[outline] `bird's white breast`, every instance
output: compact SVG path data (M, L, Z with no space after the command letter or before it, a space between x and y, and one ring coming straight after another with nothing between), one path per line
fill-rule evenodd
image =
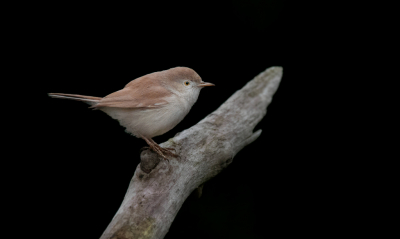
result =
M166 100L170 103L169 104L156 108L143 109L139 108L120 108L104 107L102 110L113 118L119 121L122 126L126 127L126 131L138 137L141 135L150 138L163 134L175 127L187 114L190 110L194 102L189 102L181 97L173 95Z

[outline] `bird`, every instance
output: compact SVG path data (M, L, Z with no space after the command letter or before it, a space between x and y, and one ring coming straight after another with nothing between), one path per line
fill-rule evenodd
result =
M119 122L121 126L125 127L125 131L130 134L146 141L150 149L166 160L170 157L179 157L173 152L174 148L163 148L156 143L152 138L163 134L174 128L177 124L183 120L197 100L201 89L208 86L214 86L214 84L202 81L202 79L193 69L186 67L175 67L170 69L151 73L132 80L122 89L112 93L104 97L98 97L74 94L56 93L47 93L50 97L55 98L75 100L84 102L90 105L90 108L100 110Z

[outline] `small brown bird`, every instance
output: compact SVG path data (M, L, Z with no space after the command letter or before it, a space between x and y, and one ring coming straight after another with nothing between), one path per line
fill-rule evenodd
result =
M175 127L187 114L193 105L197 101L201 88L208 86L214 86L214 84L203 82L199 75L192 69L185 67L176 67L170 69L145 75L129 82L123 89L110 94L103 98L97 97L71 94L55 93L49 93L50 97L82 101L91 105L91 108L99 109L118 121L121 125L125 127L127 132L145 140L151 149L163 158L167 160L167 156L171 156L176 157L177 155L171 152L172 148L161 148L152 138L163 134Z

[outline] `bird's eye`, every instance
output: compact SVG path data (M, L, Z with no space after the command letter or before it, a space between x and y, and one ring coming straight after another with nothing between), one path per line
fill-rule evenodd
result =
M189 87L190 83L189 81L185 81L184 83L187 87L188 85Z

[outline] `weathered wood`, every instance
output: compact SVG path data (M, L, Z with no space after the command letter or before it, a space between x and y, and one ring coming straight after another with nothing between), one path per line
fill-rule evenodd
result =
M273 95L277 89L282 75L282 67L271 67L257 76L240 90L235 93L215 111L192 127L178 134L173 138L161 144L162 147L172 147L180 157L167 161L158 159L158 155L148 150L141 152L141 162L137 167L121 206L100 239L160 239L164 237L181 206L192 191L198 188L199 194L203 183L216 175L231 163L234 157L241 149L255 140L261 135L261 129L253 133L254 128L266 114L266 108L271 101Z

